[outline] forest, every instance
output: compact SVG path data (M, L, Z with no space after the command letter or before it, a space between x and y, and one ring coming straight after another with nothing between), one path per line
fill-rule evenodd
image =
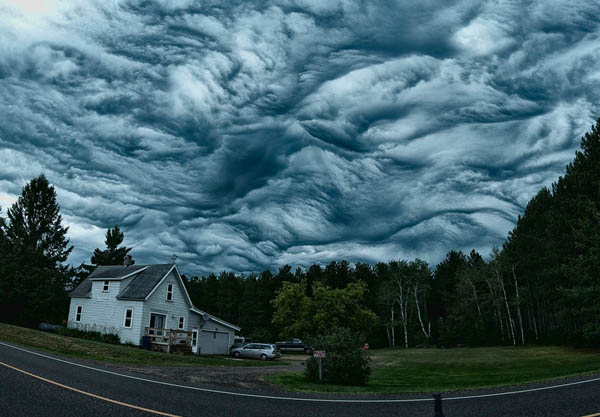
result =
M203 276L183 276L194 305L242 327L242 334L261 341L272 341L289 337L311 338L327 332L330 326L352 329L372 346L409 347L427 345L445 346L468 345L516 345L536 343L590 346L600 342L600 168L600 119L582 139L580 148L562 176L548 188L543 188L530 200L503 244L488 254L450 249L444 259L435 266L420 260L386 260L374 265L343 260L315 264L303 269L286 265L278 269L248 275L225 272ZM67 318L68 291L98 265L118 264L132 248L121 247L124 237L118 226L106 232L106 249L97 248L89 263L75 267L64 265L71 250L59 211L54 189L43 175L25 185L21 196L0 220L0 321L35 327L42 321L59 323Z

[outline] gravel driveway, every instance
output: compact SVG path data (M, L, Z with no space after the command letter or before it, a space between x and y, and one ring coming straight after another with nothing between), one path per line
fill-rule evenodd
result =
M156 377L174 382L183 382L195 384L208 384L231 388L239 388L266 391L284 391L277 386L264 381L263 376L269 374L303 370L305 361L309 357L304 355L289 355L284 359L289 365L227 367L217 366L193 367L136 366L121 364L113 364L101 363L102 365L136 374ZM249 361L243 359L240 361Z

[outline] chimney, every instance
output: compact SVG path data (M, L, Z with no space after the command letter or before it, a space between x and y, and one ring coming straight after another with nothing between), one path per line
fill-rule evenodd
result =
M124 258L123 265L127 267L128 266L133 265L135 262L132 257L131 255L126 255Z

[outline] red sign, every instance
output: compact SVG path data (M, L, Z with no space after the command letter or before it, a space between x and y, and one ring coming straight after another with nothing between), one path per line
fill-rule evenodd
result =
M326 356L326 352L324 351L314 351L313 354L314 357L317 358L324 358Z

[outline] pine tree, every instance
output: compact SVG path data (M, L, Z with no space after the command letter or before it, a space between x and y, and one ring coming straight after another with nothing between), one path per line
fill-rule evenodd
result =
M523 292L522 305L516 290L513 299L518 316L520 303L523 308L523 327L537 340L556 342L567 340L571 343L595 345L600 341L600 316L596 301L600 295L600 281L597 276L600 268L600 177L600 119L582 139L581 150L576 152L575 159L567 166L565 175L552 184L551 191L544 187L529 203L504 245L502 253L505 274L513 277Z
M22 194L9 210L8 215L9 223L6 234L10 243L19 254L33 255L36 262L41 262L40 266L56 267L57 263L65 262L73 247L68 247L69 242L66 238L67 227L62 226L62 217L59 213L60 208L56 200L56 193L52 185L51 187L43 174L33 180L23 188Z
M95 265L119 265L123 264L125 257L132 249L121 245L124 239L124 234L117 225L112 229L107 230L105 243L107 248L103 250L96 248L91 259L91 263Z
M69 280L69 269L64 264L73 248L66 237L68 228L63 226L55 191L44 175L40 175L24 187L21 195L8 211L8 223L5 227L5 237L9 250L4 254L6 271L2 276L3 286L1 307L3 320L25 325L34 326L43 321L59 321L67 318L68 300L65 288Z
M6 223L4 218L0 216L0 311L1 317L5 317L5 310L4 306L7 305L9 298L9 294L11 281L9 280L10 276L10 269L12 265L10 246L6 236ZM0 319L2 322L6 319Z

